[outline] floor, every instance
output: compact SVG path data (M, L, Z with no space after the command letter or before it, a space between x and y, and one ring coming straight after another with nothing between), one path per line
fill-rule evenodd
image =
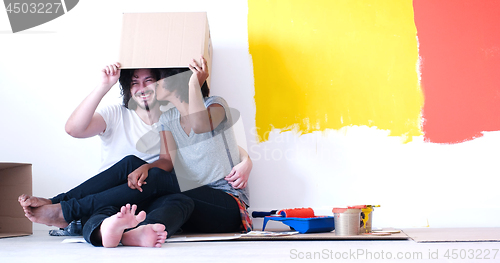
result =
M423 262L427 261L438 262L472 262L471 256L482 262L500 262L500 242L452 242L430 243L417 243L411 240L401 241L249 241L195 242L173 243L164 244L162 248L138 248L121 246L110 249L94 247L86 243L61 243L68 237L57 237L49 236L47 231L35 230L32 236L5 238L0 239L0 262L20 262L52 263L61 262L145 262L194 262L277 262L340 261L363 260L385 262L388 258L395 259L399 262Z

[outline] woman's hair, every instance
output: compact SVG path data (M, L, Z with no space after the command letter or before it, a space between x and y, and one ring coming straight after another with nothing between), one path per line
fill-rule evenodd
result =
M172 92L176 91L176 95L182 103L183 101L189 102L188 84L192 73L189 68L164 68L159 70L160 74L159 79L165 79L163 83L164 83L162 88L164 88ZM202 97L209 97L209 88L206 80L201 87Z
M127 108L133 110L137 109L137 104L133 99L132 101L131 87L132 79L134 75L134 73L136 69L121 69L119 81L121 88L121 94L123 97L123 105ZM161 80L160 79L160 73L159 69L152 68L151 70L150 68L151 73L155 79L155 81Z

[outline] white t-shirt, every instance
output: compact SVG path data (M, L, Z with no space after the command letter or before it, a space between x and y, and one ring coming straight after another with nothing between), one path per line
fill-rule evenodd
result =
M143 122L134 110L130 110L121 105L112 105L96 110L103 118L106 123L106 130L100 134L101 142L101 165L99 172L103 171L122 159L126 156L130 155L134 155L149 163L156 161L159 157L160 149L160 138L157 129L157 123L149 125Z

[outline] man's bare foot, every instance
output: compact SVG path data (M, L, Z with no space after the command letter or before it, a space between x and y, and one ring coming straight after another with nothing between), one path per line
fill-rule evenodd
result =
M28 207L28 211L25 211L25 216L31 221L35 223L39 223L44 224L50 226L55 226L60 228L64 228L70 224L65 221L61 208L61 204L52 204L50 205L45 205L38 207L33 207L35 208Z
M144 221L146 217L146 213L142 210L136 217L135 213L138 206L127 204L126 206L122 206L118 213L110 217L105 219L102 223L100 229L103 247L114 247L118 246L122 238L125 229L136 227L140 222Z
M21 206L22 206L25 213L31 208L40 207L44 205L49 205L53 202L49 199L40 197L36 197L24 194L20 196L19 196L18 200Z
M154 247L161 247L165 241L167 237L167 233L163 224L149 224L147 225L142 225L136 228L124 233L122 239L122 244L126 246Z

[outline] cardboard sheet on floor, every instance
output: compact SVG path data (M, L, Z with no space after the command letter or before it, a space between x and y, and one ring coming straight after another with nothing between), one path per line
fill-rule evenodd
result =
M416 242L464 242L493 241L500 241L500 228L414 228L412 229L403 229L403 232L413 240Z
M173 236L166 241L170 243L175 242L218 241L287 241L324 240L408 240L409 238L404 232L397 233L386 236L363 235L345 236L336 236L333 230L332 232L322 233L312 233L300 234L296 233L285 235L266 235L244 234L233 233L221 234L184 234L186 235L178 234Z

